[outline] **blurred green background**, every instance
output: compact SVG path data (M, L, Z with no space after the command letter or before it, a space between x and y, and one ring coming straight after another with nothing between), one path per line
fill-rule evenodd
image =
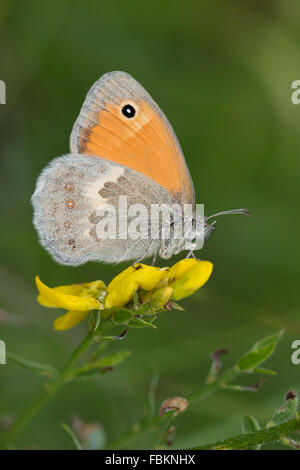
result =
M91 263L75 268L60 266L40 247L32 222L30 199L39 172L53 157L69 152L69 135L88 89L103 73L113 70L126 70L142 83L166 113L180 140L195 186L197 202L205 203L206 213L240 207L249 207L252 217L226 217L218 221L217 230L201 253L201 258L214 262L214 273L208 284L191 298L182 302L187 312L171 312L160 317L157 329L132 330L122 345L134 353L113 372L91 382L73 383L66 387L17 439L20 447L63 449L72 448L72 443L59 424L77 415L85 421L101 423L110 442L126 431L143 413L153 369L158 368L157 407L164 398L177 395L184 396L204 381L210 364L209 353L224 346L232 351L223 360L229 366L257 340L282 328L287 330L276 352L267 365L279 373L271 377L257 393L220 392L204 402L194 403L187 411L176 433L175 447L195 446L240 433L242 415L249 412L265 424L290 386L300 391L300 367L291 363L291 342L300 338L299 307L299 255L300 107L291 103L291 82L300 78L300 9L298 0L198 1L104 1L94 0L78 1L54 0L50 2L2 0L0 15L0 78L7 84L7 105L0 105L0 176L1 225L0 240L0 338L6 341L8 351L42 362L60 366L85 333L86 323L64 333L52 331L52 323L58 312L41 308L36 302L35 273L50 286L101 279L107 282L125 266L107 266ZM17 414L41 392L44 380L14 365L1 366L0 381L1 392L0 415ZM151 433L127 444L129 448L152 447L154 437ZM255 376L243 382L253 384Z

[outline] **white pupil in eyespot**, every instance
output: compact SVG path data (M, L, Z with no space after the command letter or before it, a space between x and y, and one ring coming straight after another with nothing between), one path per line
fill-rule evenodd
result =
M123 115L128 118L130 118L134 117L135 113L136 113L135 109L132 105L128 104L124 106L123 105L122 111Z

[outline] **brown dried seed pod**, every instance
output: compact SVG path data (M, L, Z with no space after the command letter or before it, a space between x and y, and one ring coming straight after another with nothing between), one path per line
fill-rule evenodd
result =
M159 413L160 417L161 416L166 412L171 410L175 410L176 412L175 414L181 413L187 409L189 403L188 402L185 398L179 397L173 397L175 398L170 398L163 401L160 408Z

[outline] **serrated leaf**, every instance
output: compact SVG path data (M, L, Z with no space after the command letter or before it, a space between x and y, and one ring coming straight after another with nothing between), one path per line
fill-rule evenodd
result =
M243 355L235 366L238 370L243 371L251 371L265 361L272 355L281 336L283 332L283 330L273 335L269 336L254 344L250 351L249 351Z
M285 422L293 417L297 410L298 403L297 394L292 390L290 390L287 395L286 395L284 404L277 410L276 409L271 420L267 425L267 428L274 427L272 426L278 425Z

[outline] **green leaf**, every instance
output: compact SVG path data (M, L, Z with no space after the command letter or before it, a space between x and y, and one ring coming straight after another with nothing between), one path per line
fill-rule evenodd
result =
M262 378L259 382L253 385L240 385L236 384L230 385L232 384L227 384L223 385L223 388L227 390L239 391L246 392L256 392L262 385L263 381Z
M102 358L94 362L88 363L82 367L77 369L73 371L74 377L79 377L85 375L89 375L94 373L101 369L113 367L119 364L131 354L131 352L127 350L122 350L109 355Z
M114 353L108 356L106 356L101 359L95 363L96 367L112 367L117 365L120 363L129 356L130 356L131 352L127 350L122 350Z
M277 410L274 413L271 421L267 424L267 428L270 428L274 426L278 425L287 421L293 417L297 410L298 402L297 393L292 390L290 390L286 395L284 404Z
M135 313L132 311L128 309L122 308L124 309L119 309L119 310L115 312L113 317L115 322L119 324L127 324L128 321L133 317Z
M133 305L136 310L138 307L138 295L137 291L135 291L133 297Z
M77 437L73 431L67 424L63 423L62 422L62 426L67 433L70 437L77 450L83 450L83 448L80 443Z
M282 336L283 330L273 335L269 336L254 344L251 350L244 354L236 365L236 369L243 371L251 371L258 366L268 359L273 353L281 336Z
M240 360L237 365L238 369L241 370L252 370L255 366L259 365L268 359L272 354L274 350L274 346L270 345L268 346L267 346L257 350L253 350L245 354Z
M243 418L242 425L242 429L244 434L250 433L251 432L255 432L259 430L260 430L260 426L256 419L254 417L247 415L246 414Z
M284 332L284 330L280 330L280 331L272 335L266 337L256 343L255 344L252 349L259 349L263 347L275 344L276 345L280 339Z
M185 311L185 310L182 306L177 303L173 301L171 301L171 308L175 310L181 311Z
M260 426L258 422L253 416L245 415L243 418L242 424L242 428L243 434L251 433L255 433L255 432L260 430ZM261 446L261 444L257 444L257 445L249 447L249 450L260 450Z
M56 375L57 375L57 370L51 366L43 364L38 363L24 358L15 354L11 353L7 353L7 357L8 361L12 362L18 365L38 373L39 374L45 376L52 377Z
M278 374L274 371L269 369L261 368L254 368L253 371L253 373L255 373L263 375L271 375L273 376Z
M155 311L151 306L150 302L149 300L139 306L135 312L135 314L138 314L139 316L146 315L153 315L153 311Z
M144 327L158 328L153 324L140 318L133 318L128 322L128 326L132 327L133 328L146 328Z

